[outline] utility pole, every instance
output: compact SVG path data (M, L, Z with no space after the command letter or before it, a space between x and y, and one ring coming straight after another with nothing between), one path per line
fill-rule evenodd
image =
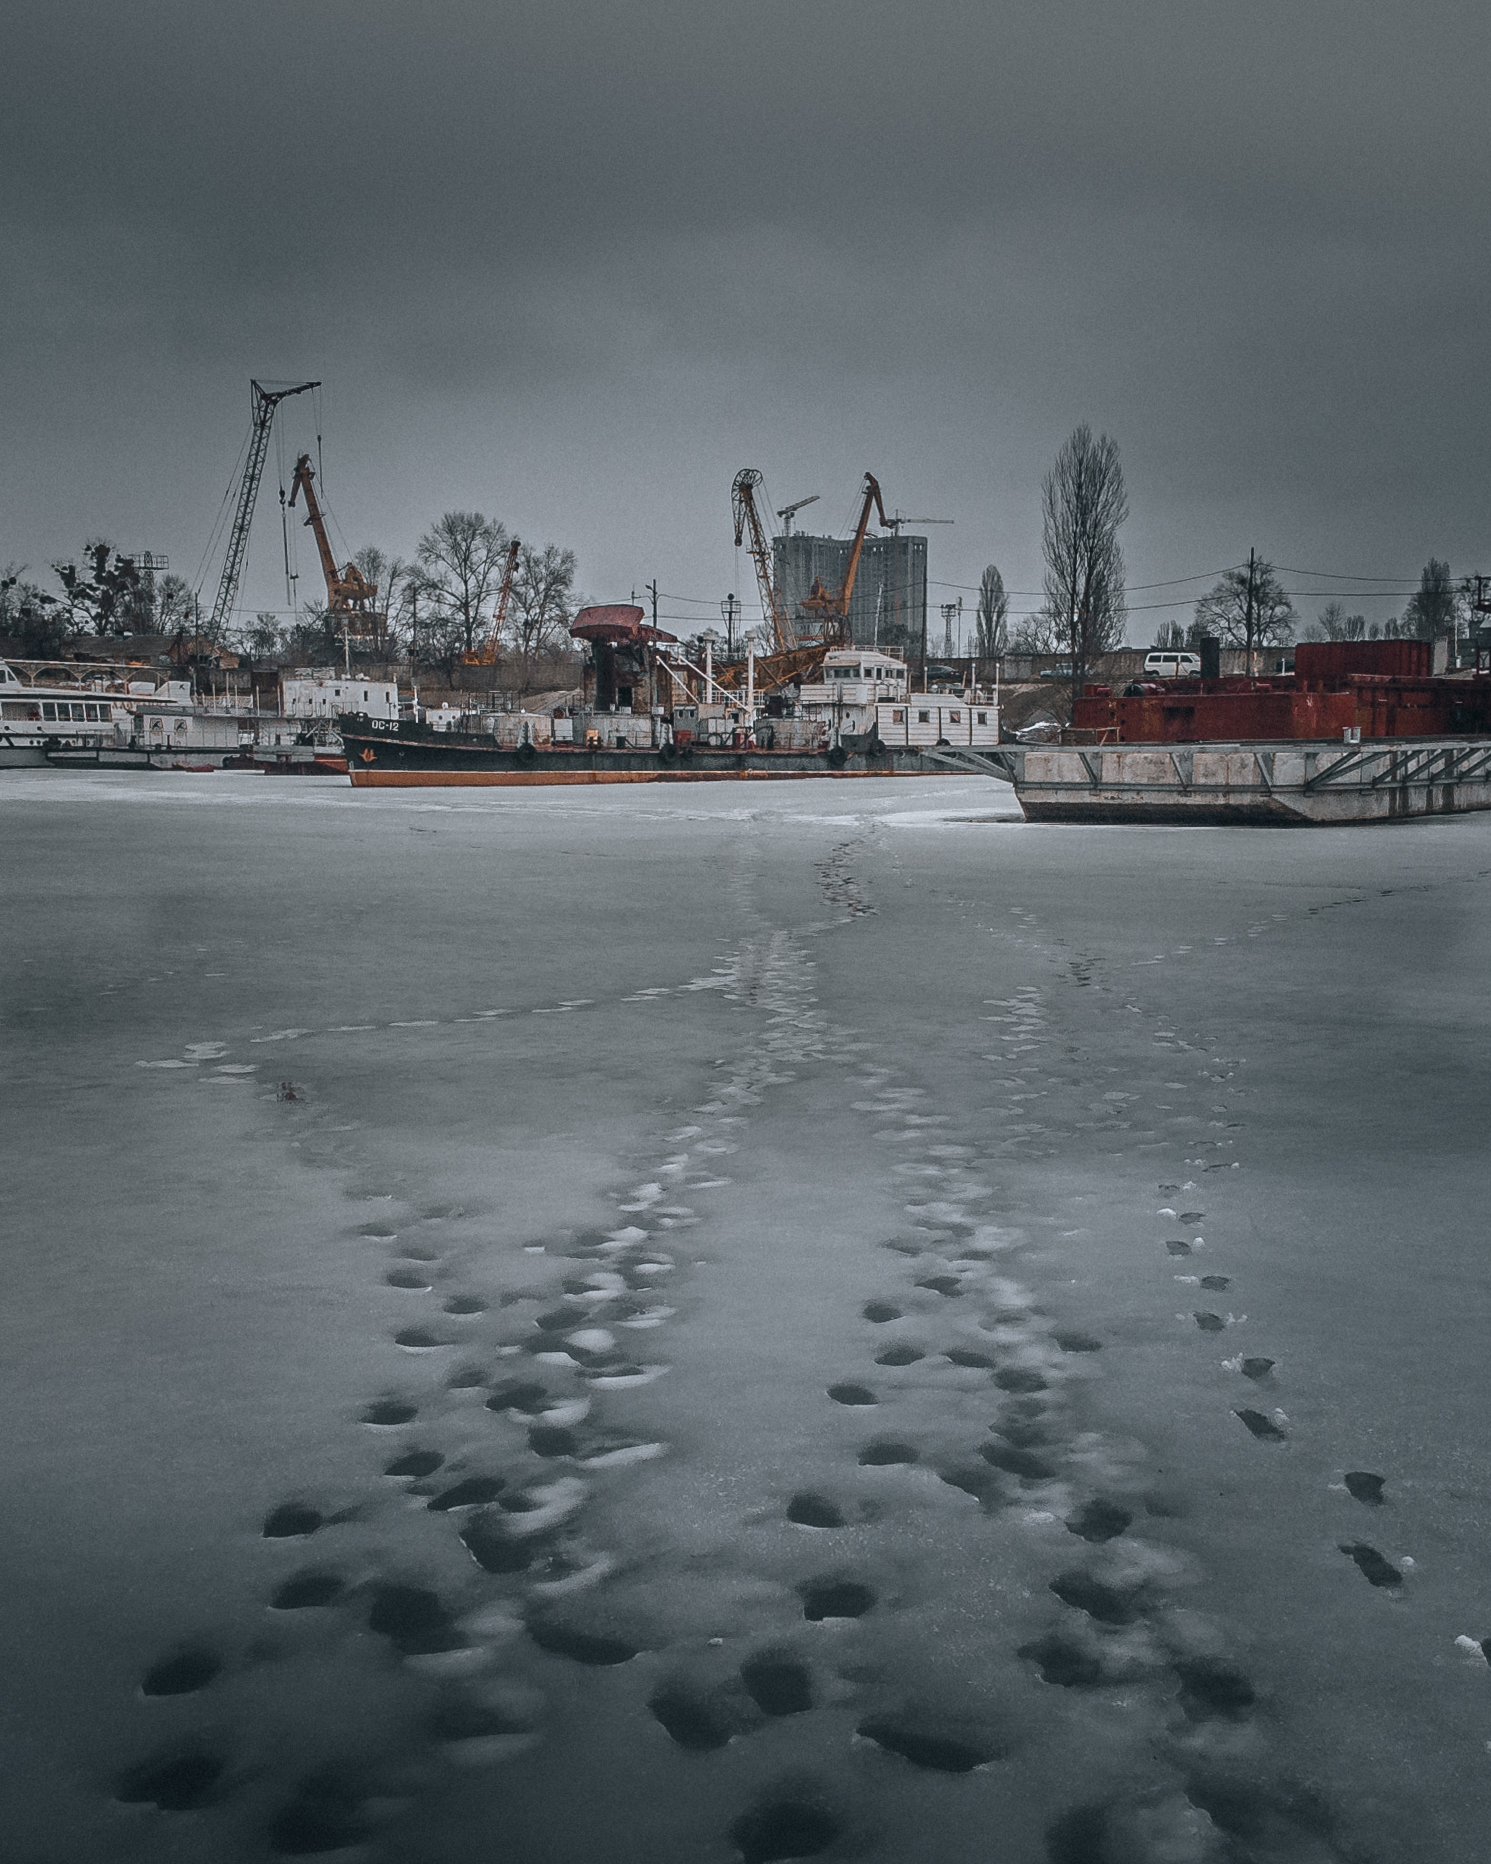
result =
M1245 646L1247 654L1247 670L1249 679L1254 676L1254 652L1255 580L1256 554L1254 547L1250 547L1245 614Z
M645 591L651 594L652 626L655 631L658 625L658 586L655 578L652 583L644 586Z

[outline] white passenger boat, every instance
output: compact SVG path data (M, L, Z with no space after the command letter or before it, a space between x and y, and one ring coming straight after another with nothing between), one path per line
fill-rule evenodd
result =
M118 681L81 667L79 680L65 680L57 668L45 668L43 677L28 679L10 665L0 660L0 768L46 764L49 752L61 750L100 750L129 744L133 722L126 704L128 692Z

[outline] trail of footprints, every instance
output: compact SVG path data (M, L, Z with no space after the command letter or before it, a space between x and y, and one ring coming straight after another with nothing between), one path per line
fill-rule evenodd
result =
M449 1283L441 1251L371 1223L369 1241L390 1248L384 1281L439 1314L399 1325L392 1343L409 1356L452 1352L451 1393L482 1392L496 1431L489 1461L441 1450L442 1408L393 1388L368 1400L358 1427L389 1439L382 1480L455 1531L489 1588L476 1605L400 1578L362 1576L330 1556L288 1570L267 1592L275 1614L335 1611L379 1638L431 1686L423 1740L450 1765L492 1764L542 1740L544 1702L519 1665L503 1665L517 1639L581 1666L624 1667L643 1647L570 1604L604 1585L623 1562L586 1534L586 1504L598 1483L667 1452L667 1445L607 1421L608 1394L644 1386L667 1372L655 1344L683 1298L674 1237L700 1221L690 1197L729 1184L718 1173L752 1105L803 1061L827 1059L859 1068L860 1110L897 1146L908 1224L887 1246L891 1272L859 1309L864 1358L824 1386L822 1404L865 1414L866 1431L853 1457L859 1471L927 1470L995 1521L1063 1522L1072 1550L1049 1575L1050 1621L1008 1653L1049 1687L1091 1701L1094 1716L1148 1717L1160 1769L1141 1792L1073 1806L1045 1835L1050 1864L1161 1856L1180 1864L1260 1857L1335 1858L1329 1811L1271 1776L1256 1725L1256 1691L1217 1627L1179 1606L1182 1563L1143 1530L1162 1523L1168 1506L1132 1455L1083 1425L1083 1389L1104 1343L1093 1331L1055 1323L1009 1271L1020 1241L988 1215L993 1195L926 1096L816 1014L792 938L778 931L746 944L722 987L768 1013L767 1029L682 1129L651 1177L621 1197L612 1231L530 1245L537 1268L562 1258L562 1277L487 1301ZM748 1651L725 1682L704 1686L686 1663L652 1676L644 1707L676 1747L702 1758L779 1721L825 1708L825 1683L804 1651L781 1639ZM788 1483L780 1504L788 1523L823 1542L822 1563L796 1586L804 1625L867 1620L893 1611L866 1570L835 1552L839 1531L864 1526L832 1486ZM900 1765L949 1777L998 1766L1019 1747L1008 1728L906 1706L871 1707L854 1722L854 1737ZM377 1841L381 1826L373 1784L353 1764L308 1773L268 1816L267 1845L279 1855L319 1855ZM745 1864L830 1854L853 1837L848 1797L830 1781L764 1793L722 1835ZM115 1784L119 1800L172 1812L211 1806L231 1789L231 1755L190 1739L129 1769ZM212 1688L224 1669L218 1651L186 1645L161 1656L140 1683L144 1697L185 1696ZM343 1518L292 1496L265 1517L265 1540L307 1543ZM903 1402L956 1374L956 1393L933 1436L896 1418L927 1413ZM1018 1053L1035 1055L1048 1039L1037 990L1014 999ZM1340 1544L1372 1586L1401 1587L1403 1574L1366 1541ZM1240 1404L1240 1424L1263 1441L1288 1437L1283 1414ZM1383 1477L1353 1470L1344 1486L1365 1507L1384 1503ZM1248 1354L1234 1368L1266 1393L1275 1385L1273 1361ZM1164 1238L1171 1259L1192 1256L1200 1239ZM1198 1307L1197 1331L1220 1333L1227 1318ZM1202 1222L1201 1211L1165 1208L1178 1228ZM1196 1286L1222 1294L1230 1278L1209 1272ZM955 1438L971 1408L985 1413L957 1448Z

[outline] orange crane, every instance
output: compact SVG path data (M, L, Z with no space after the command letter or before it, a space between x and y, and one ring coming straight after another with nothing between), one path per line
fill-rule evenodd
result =
M492 627L486 640L480 649L461 656L462 664L491 666L496 663L503 629L506 621L521 544L517 537L513 537L510 541Z
M757 469L742 469L736 476L732 489L732 506L735 526L734 543L739 547L747 530L760 589L763 616L770 629L772 652L790 652L798 643L783 599L776 585L769 544L755 503L754 492L763 483L763 475Z
M313 529L327 590L329 610L336 613L361 615L376 623L377 585L368 581L351 560L339 572L330 545L322 513L313 488L314 472L309 454L302 454L297 461L288 505L292 508L303 489L307 514L304 523Z
M849 639L848 611L872 509L878 511L880 528L892 528L884 510L880 488L874 476L867 471L864 476L863 503L843 584L835 591L825 590L817 577L800 606L817 624L821 639L828 645L846 644Z

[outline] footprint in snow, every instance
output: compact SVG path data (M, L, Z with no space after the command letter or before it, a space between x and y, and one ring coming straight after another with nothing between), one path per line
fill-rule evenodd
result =
M323 1569L307 1569L286 1580L271 1597L270 1606L273 1610L286 1611L322 1608L335 1603L345 1594L345 1583L337 1573Z
M1379 1551L1366 1542L1339 1543L1339 1550L1353 1561L1371 1585L1381 1588L1393 1588L1401 1586L1404 1580L1402 1572L1385 1559Z
M812 1801L792 1799L766 1802L741 1815L730 1827L729 1836L741 1864L775 1864L776 1860L800 1859L816 1856L827 1850L840 1835L840 1823L821 1805Z
M325 1522L324 1514L312 1506L299 1502L288 1502L274 1508L264 1521L262 1532L264 1538L303 1538L314 1534Z
M818 1529L836 1528L844 1525L844 1517L841 1509L831 1500L811 1490L795 1493L789 1500L786 1511L787 1519L795 1524Z
M201 1647L189 1647L178 1651L152 1665L141 1682L141 1692L148 1696L184 1695L199 1692L214 1680L223 1668L222 1659L213 1652Z
M746 1659L740 1670L741 1679L751 1699L763 1713L775 1717L807 1712L813 1707L811 1676L806 1666L784 1653L768 1651Z
M116 1785L114 1797L124 1804L153 1804L162 1812L192 1811L208 1802L226 1769L226 1762L219 1756L203 1748L191 1747L138 1765L126 1771Z

